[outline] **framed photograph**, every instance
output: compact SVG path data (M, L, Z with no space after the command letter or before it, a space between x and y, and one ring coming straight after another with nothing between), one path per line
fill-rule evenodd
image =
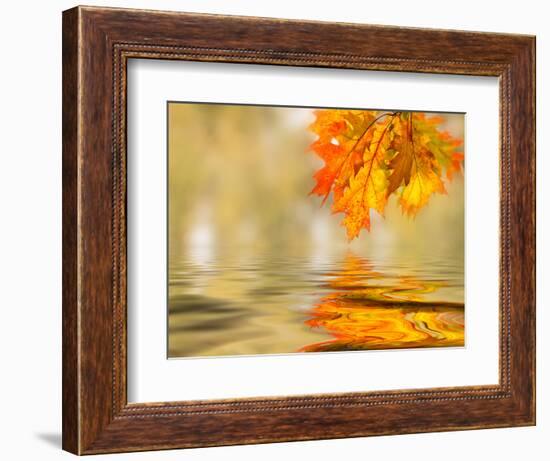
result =
M530 36L89 7L76 7L63 13L63 449L76 454L86 454L531 425L535 424L535 38Z

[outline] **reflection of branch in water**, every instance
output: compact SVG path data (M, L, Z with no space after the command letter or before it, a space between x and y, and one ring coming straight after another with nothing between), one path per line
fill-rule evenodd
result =
M369 262L350 254L345 259L342 270L330 275L335 277L326 285L335 291L324 297L320 301L309 313L310 317L305 323L311 327L321 328L334 337L329 340L304 346L299 350L305 352L339 351L427 347L464 346L464 307L463 303L428 301L422 295L436 291L444 283L431 281L421 281L409 276L400 278L398 286L385 284L383 279L391 279L374 270Z

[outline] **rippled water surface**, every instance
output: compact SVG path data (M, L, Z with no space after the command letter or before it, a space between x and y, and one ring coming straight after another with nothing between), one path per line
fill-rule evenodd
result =
M444 261L430 260L407 262L396 260L376 261L350 253L337 258L290 257L274 254L244 258L216 258L216 263L194 257L171 258L169 288L169 357L183 357L268 354L426 347L459 346L464 345L464 306L463 269Z

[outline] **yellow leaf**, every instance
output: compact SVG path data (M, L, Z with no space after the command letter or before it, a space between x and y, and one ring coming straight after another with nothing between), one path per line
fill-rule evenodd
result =
M335 202L332 208L334 212L344 212L346 215L342 223L346 227L348 239L351 240L358 236L361 229L364 228L370 231L370 209L373 209L383 214L387 199L387 186L388 184L385 169L381 168L379 162L374 159L370 163L365 165L359 170L358 174L350 179L349 187L345 190L342 198L337 202Z
M425 205L430 197L434 193L446 193L444 185L439 176L433 169L432 161L425 156L416 154L413 162L411 178L408 184L403 189L399 202L404 213L413 216Z

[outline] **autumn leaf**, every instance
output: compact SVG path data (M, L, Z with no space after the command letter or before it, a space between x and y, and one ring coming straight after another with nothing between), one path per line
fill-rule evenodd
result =
M347 235L350 240L358 236L362 228L370 229L370 209L375 209L382 215L386 204L387 196L388 180L384 171L383 164L386 152L391 139L390 136L386 136L393 117L384 125L374 130L372 141L363 153L363 164L355 175L350 176L349 186L345 188L342 196L334 202L333 211L346 213L343 223L347 230Z
M404 214L415 216L428 202L433 193L446 193L442 177L444 173L449 182L456 175L462 172L463 154L459 149L462 142L439 128L444 119L415 112L391 112L329 109L315 111L316 120L309 129L319 137L309 146L325 163L314 175L316 183L310 193L323 197L323 205L332 192L332 212L345 214L342 224L346 229L349 241L356 238L362 229L370 230L371 220L371 209L382 215L391 194L398 196L398 202Z
M317 119L309 128L318 135L318 139L310 146L325 163L324 167L319 170L313 177L318 181L311 193L323 196L323 203L327 200L329 193L333 192L335 199L339 199L342 196L347 183L363 162L363 152L367 145L369 133L366 128L375 118L376 111L347 111L343 118L339 111L323 110L315 112Z
M431 195L436 192L445 193L445 187L438 174L436 173L433 165L434 161L431 161L428 156L417 155L413 163L411 171L411 177L409 182L403 189L399 199L399 203L404 213L414 216L428 201Z

